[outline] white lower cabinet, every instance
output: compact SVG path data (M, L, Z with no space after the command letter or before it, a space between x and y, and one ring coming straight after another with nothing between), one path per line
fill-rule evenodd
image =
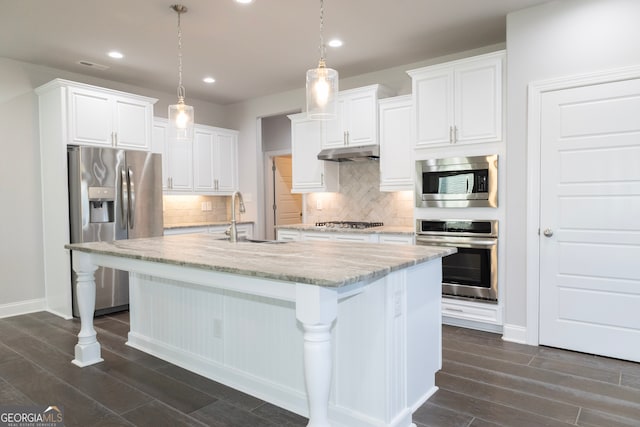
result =
M442 306L443 324L465 327L493 332L501 332L503 323L502 308L502 304L494 304L469 300L458 299L443 297L442 302Z
M401 244L414 244L414 238L412 234L376 233L348 233L320 231L314 231L287 229L277 229L277 240L282 241L331 241L354 242L382 243Z
M280 241L296 241L300 240L300 231L296 230L283 229L279 229L278 231L277 229L277 240Z
M415 239L412 234L406 235L408 234L393 234L383 233L378 235L378 243L399 244L415 244Z

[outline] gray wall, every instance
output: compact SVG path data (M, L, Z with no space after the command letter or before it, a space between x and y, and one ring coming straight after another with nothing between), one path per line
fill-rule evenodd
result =
M609 69L640 63L640 0L565 0L552 2L511 14L507 18L507 82L507 151L508 155L506 207L507 211L506 232L506 305L505 324L526 327L526 250L527 238L538 238L526 235L527 191L527 148L526 144L527 128L527 85L532 82L553 78Z
M147 96L159 99L154 109L157 116L167 117L167 105L175 102L175 95L146 89L16 61L0 57L0 147L0 257L0 316L37 305L39 300L44 299L41 202L40 159L38 116L38 98L34 92L35 88L55 78L61 78ZM216 126L227 127L225 110L221 107L210 103L188 100L195 106L197 122Z

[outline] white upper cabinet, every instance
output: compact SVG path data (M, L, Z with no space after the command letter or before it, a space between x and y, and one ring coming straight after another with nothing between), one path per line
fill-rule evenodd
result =
M505 56L504 51L493 53L409 71L412 81L416 139L415 143L417 148L448 144L459 144L497 142L503 139L503 72Z
M390 91L382 85L371 85L363 87L339 92L338 97L338 115L336 120L325 121L326 138L321 148L331 148L349 146L378 145L378 116L377 105L378 99L390 96Z
M406 95L379 100L380 136L380 157L379 161L380 175L380 191L402 191L414 189L413 172L414 168L413 159L413 144L411 128L413 107L412 95Z
M194 191L203 194L230 194L238 189L237 150L237 132L208 126L197 125L194 130Z
M162 153L163 190L167 192L175 192L177 193L193 191L193 147L191 143L179 142L174 140L170 140L168 136L168 123L167 119L161 118L154 118L153 133L152 152Z
M152 121L154 100L149 98L126 94L86 85L66 84L67 89L69 138L67 144L107 146L143 150L149 150L151 146Z
M196 124L194 128L194 143L172 140L168 139L168 124L165 118L154 118L154 130L153 151L163 153L163 189L168 193L187 194L229 195L238 189L238 160L237 149L238 131Z
M333 162L318 160L317 156L321 149L323 136L323 126L321 121L307 119L306 113L287 116L291 119L292 145L292 193L331 192L338 191L339 183L338 177L339 167L337 162Z

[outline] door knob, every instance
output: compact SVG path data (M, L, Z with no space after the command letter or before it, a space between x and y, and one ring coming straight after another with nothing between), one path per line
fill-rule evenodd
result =
M549 237L553 236L553 230L549 228L548 228L544 230L543 233L545 237Z

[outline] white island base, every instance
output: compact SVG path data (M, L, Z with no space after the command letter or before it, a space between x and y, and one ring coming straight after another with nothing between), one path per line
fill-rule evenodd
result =
M130 329L128 345L308 418L310 427L412 426L412 413L436 391L435 374L441 367L441 257L390 272L384 276L339 287L329 287L240 275L95 253L74 252L74 267L79 274L77 296L86 310L93 310L93 271L98 264L130 271ZM92 316L81 312L82 326L74 362L81 367L100 362L100 349L92 324Z

